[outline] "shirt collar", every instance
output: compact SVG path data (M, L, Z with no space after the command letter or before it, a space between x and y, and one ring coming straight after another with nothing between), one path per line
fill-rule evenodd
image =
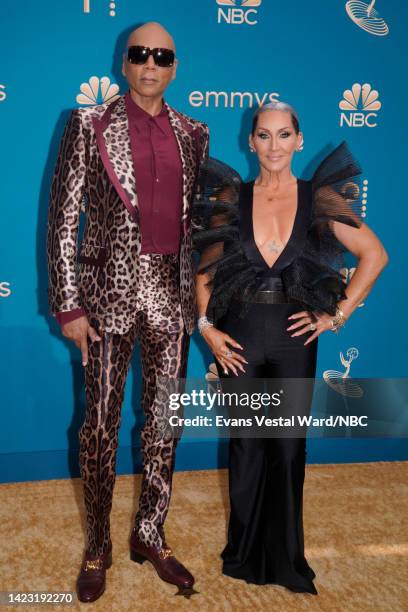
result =
M126 108L129 119L136 124L136 126L148 121L153 121L163 133L167 134L166 128L169 124L169 119L167 109L163 99L163 105L160 113L154 116L151 115L142 108L133 100L129 90L125 95Z

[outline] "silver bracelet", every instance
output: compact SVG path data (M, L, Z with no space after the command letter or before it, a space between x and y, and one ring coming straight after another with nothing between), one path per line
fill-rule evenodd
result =
M203 330L214 325L213 324L206 316L200 316L197 322L199 333L202 334Z

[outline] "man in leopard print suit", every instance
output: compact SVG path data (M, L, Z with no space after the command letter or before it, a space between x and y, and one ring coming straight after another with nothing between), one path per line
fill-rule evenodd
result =
M195 324L195 295L191 248L190 211L199 169L208 157L208 126L171 108L162 98L167 85L175 78L177 60L172 61L173 39L159 24L149 23L135 30L129 37L122 70L128 81L129 91L110 104L75 109L71 114L62 139L51 190L47 241L50 311L62 325L62 333L80 348L85 369L86 413L80 432L80 465L87 516L87 546L77 583L78 598L82 601L95 601L104 592L106 572L112 561L112 545L110 537L110 516L116 471L116 454L125 381L135 343L140 342L143 380L142 403L146 418L142 434L143 478L139 506L130 540L131 558L140 563L149 559L162 579L185 588L191 588L195 579L174 556L166 543L163 528L169 505L177 439L161 431L163 411L157 392L159 377L175 379L185 377L189 339ZM83 238L78 248L77 236L81 209L86 216Z

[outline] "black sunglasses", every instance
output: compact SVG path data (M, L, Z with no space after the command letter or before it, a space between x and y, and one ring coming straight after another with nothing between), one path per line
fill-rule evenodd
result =
M162 67L170 67L174 64L175 54L173 50L162 48L152 48L136 45L128 47L127 52L127 58L130 63L142 65L146 63L150 55L152 55L156 65Z

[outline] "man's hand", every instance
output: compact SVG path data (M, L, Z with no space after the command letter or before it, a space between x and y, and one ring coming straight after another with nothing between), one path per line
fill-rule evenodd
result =
M92 342L102 340L94 328L90 326L86 316L81 316L74 320L64 324L62 327L62 332L63 336L74 342L78 348L80 348L82 355L82 365L86 366L88 362L88 335Z

